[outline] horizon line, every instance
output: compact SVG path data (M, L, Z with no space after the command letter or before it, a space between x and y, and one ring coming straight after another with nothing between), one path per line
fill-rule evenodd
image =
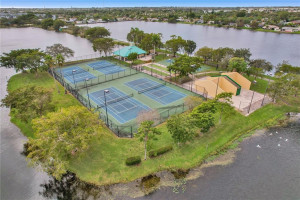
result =
M88 7L78 7L74 6L66 7L27 7L0 7L0 8L23 9L58 9L58 8L62 9L69 8L67 9L78 8L84 8L82 9L91 8L275 8L273 7L281 8L285 7L286 9L287 7L294 8L300 8L300 4L299 6L291 6L283 5L281 6L276 5L272 6L106 6L94 7L96 6Z

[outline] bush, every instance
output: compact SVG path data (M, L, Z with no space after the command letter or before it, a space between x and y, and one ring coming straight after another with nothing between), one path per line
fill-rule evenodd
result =
M130 166L131 165L136 165L140 163L141 163L141 157L139 156L133 156L135 157L130 157L126 159L126 165Z
M155 157L163 154L167 152L172 150L174 148L172 147L174 146L171 145L167 146L154 150L149 151L149 157Z
M172 77L171 76L170 81L180 84L183 84L192 80L189 76L184 76L186 77L179 77L181 78L177 77Z

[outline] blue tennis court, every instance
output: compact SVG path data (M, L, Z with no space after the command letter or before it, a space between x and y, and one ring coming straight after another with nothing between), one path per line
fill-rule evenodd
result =
M85 81L87 79L92 79L96 78L95 76L78 66L73 66L68 68L62 69L62 71L64 78L65 78L72 83L76 82L74 83Z
M90 94L89 95L90 99L93 101L105 111L105 107L104 90L108 90L109 92L105 94L106 98L108 114L112 116L119 122L122 124L136 118L139 113L140 112L144 110L150 110L150 108L135 99L130 95L127 95L120 91L114 87L110 87L110 88L105 89L94 92Z
M138 91L139 94L143 94L152 99L164 105L171 103L187 96L184 94L176 90L152 80L151 80L147 78L141 78L136 80L125 83L125 85L126 85L135 90Z
M95 70L96 70L104 74L112 74L120 72L125 71L125 69L119 66L107 61L97 61L99 62L90 63L87 65L94 69Z

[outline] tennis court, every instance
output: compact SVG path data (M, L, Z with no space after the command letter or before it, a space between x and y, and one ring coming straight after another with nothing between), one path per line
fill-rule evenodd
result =
M78 66L73 66L71 67L62 69L62 71L64 78L68 80L69 82L74 83L85 81L87 79L91 80L92 79L96 78L96 76L95 76Z
M174 60L175 59L167 59L165 60L159 61L158 63L163 65L168 66L172 64L173 64Z
M108 114L110 115L114 118L120 123L122 124L127 122L136 118L137 116L141 111L150 110L150 108L133 98L133 94L131 95L127 95L122 92L114 87L104 89L89 94L90 99L93 101L105 112L105 102L104 91L107 90L110 92L106 93L105 92Z
M94 70L96 70L104 74L112 74L120 72L125 71L125 69L119 66L107 61L97 61L99 62L95 62L87 64L89 66Z
M146 95L148 97L164 105L169 104L173 102L181 99L187 96L184 94L169 87L162 83L159 83L155 81L151 80L147 78L139 78L141 79L136 79L136 80L125 83L127 86L135 90L140 94Z

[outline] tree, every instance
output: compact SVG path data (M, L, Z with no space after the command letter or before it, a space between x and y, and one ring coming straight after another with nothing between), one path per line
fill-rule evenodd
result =
M99 123L98 116L90 112L85 108L81 106L72 106L67 108L63 108L57 112L52 112L43 117L32 120L32 125L35 132L35 138L30 138L28 142L28 153L29 163L34 166L41 166L43 170L54 176L56 179L60 179L62 175L67 172L69 161L72 157L77 157L89 148L89 142L99 134L102 128Z
M53 110L53 105L51 104L52 98L52 92L41 87L30 86L26 86L26 87L21 88L11 91L5 98L1 100L1 106L10 107L15 116L23 121L28 122L29 122L34 118L41 116L48 112Z
M42 52L38 49L29 53L24 53L20 55L16 58L16 65L18 69L28 69L31 73L35 73L37 77L37 74L38 70L45 71L43 70L47 70L47 68L44 62L45 53Z
M214 113L216 112L216 108L215 101L207 101L205 102L204 102L195 108L193 110L194 113L204 113L209 112Z
M152 39L152 35L150 34L144 34L143 38L140 43L139 46L144 50L148 52L153 48Z
M80 27L77 26L73 26L72 29L72 34L76 36L80 33Z
M133 26L130 31L127 35L127 39L129 42L133 42L135 45L139 45L144 37L145 35L144 31L141 30L137 28L133 28Z
M65 22L61 20L58 19L54 21L53 26L55 31L58 32L59 32L60 28L61 27L65 25Z
M107 55L107 54L112 52L115 46L115 44L112 38L100 38L93 40L93 48L95 52L98 51L99 51L100 55L103 51L106 57Z
M212 48L209 48L205 46L205 47L200 48L196 53L196 56L203 58L205 63L209 60L213 59L212 58L212 54L213 50Z
M47 19L43 19L41 22L41 26L42 28L47 30L49 27L53 26L54 21L52 20L54 19L48 18Z
M215 119L212 113L211 112L201 113L194 113L193 111L192 115L191 115L194 120L195 126L201 129L201 132L204 133L208 132L210 128L214 126L215 124Z
M154 55L156 54L156 48L159 48L163 46L163 44L161 40L162 38L162 34L160 33L154 34L156 33L152 33L151 36L151 44L153 45Z
M132 53L130 53L127 58L129 61L132 61L131 66L138 57L138 54L134 52Z
M276 73L281 73L279 72L287 73L300 74L300 67L290 65L287 61L283 61L283 62L277 65L276 69Z
M22 65L18 64L19 60L17 60L17 57L21 56L23 54L29 54L35 51L37 51L40 49L19 49L17 50L13 50L8 53L3 53L3 57L2 55L0 58L1 67L9 68L13 68L18 72L20 71L25 72L27 68L25 67L28 65Z
M144 142L144 151L145 153L144 158L146 161L147 157L147 146L149 141L153 140L157 140L157 138L156 136L161 134L160 130L154 127L153 126L154 122L152 121L143 121L138 129L138 130L137 134L135 135L141 139L139 140Z
M45 64L51 71L54 82L56 86L56 88L59 94L60 92L60 91L58 87L57 83L54 76L54 72L53 70L55 69L53 69L55 65L55 61L56 62L54 58L50 55L46 55L44 59L46 60L44 62Z
M257 76L261 75L266 72L269 71L271 71L273 69L273 65L269 62L264 59L253 59L255 60L251 60L249 64L251 68L251 72L255 77L255 81L257 77Z
M250 62L250 58L252 54L251 55L250 49L242 48L238 49L236 49L233 56L235 57L244 58L244 60L248 62L249 60Z
M61 55L63 54L58 54L55 59L57 64L58 65L60 69L60 73L62 77L64 76L62 70L61 70L64 64L65 60L65 58ZM67 94L67 91L65 86L65 82L63 80L63 86L65 89L65 94Z
M214 116L213 115L216 111L216 104L214 100L210 101L204 102L198 106L194 108L190 115L194 119L193 122L196 127L200 128L202 133L208 132L209 129L214 126L215 122Z
M191 55L193 53L197 46L195 42L191 40L187 40L186 43L186 45L184 47L185 52L189 55Z
M245 62L244 58L243 58L234 57L230 59L229 62L228 69L231 71L241 72L245 72L247 67L247 63Z
M232 104L232 97L233 93L229 92L224 92L222 93L221 93L217 95L216 94L215 100L217 101L221 101L222 103L220 115L219 122L221 122L221 121L223 110L224 103L227 104Z
M285 74L287 75L283 75L277 78L275 81L271 82L267 92L274 102L278 99L282 99L292 96L296 97L299 93L300 89L300 75L292 74Z
M92 41L99 38L102 38L110 36L110 33L106 28L102 27L93 27L95 28L90 28L85 31L85 36L88 40Z
M259 28L259 24L256 20L252 20L251 24L250 22L250 27L253 29L258 29Z
M195 134L195 128L192 117L188 115L180 114L182 115L174 115L170 117L167 121L167 125L168 131L171 135L174 142L178 144L183 143L183 144L187 142L187 141L191 141L194 138Z
M166 41L166 44L165 45L168 50L172 52L174 57L175 57L177 52L182 48L184 48L184 47L186 43L186 41L179 36L172 35L170 40Z
M198 70L201 66L202 61L200 58L196 57L190 57L186 55L181 55L180 57L176 58L175 59L173 63L167 67L168 71L172 72L172 70L175 74L179 73L179 77L189 76L187 75L192 74Z
M63 44L57 43L59 44L55 44L51 46L47 46L46 49L46 53L50 55L54 58L58 56L59 54L63 56L65 58L73 57L74 55L74 51L71 49L62 45Z

